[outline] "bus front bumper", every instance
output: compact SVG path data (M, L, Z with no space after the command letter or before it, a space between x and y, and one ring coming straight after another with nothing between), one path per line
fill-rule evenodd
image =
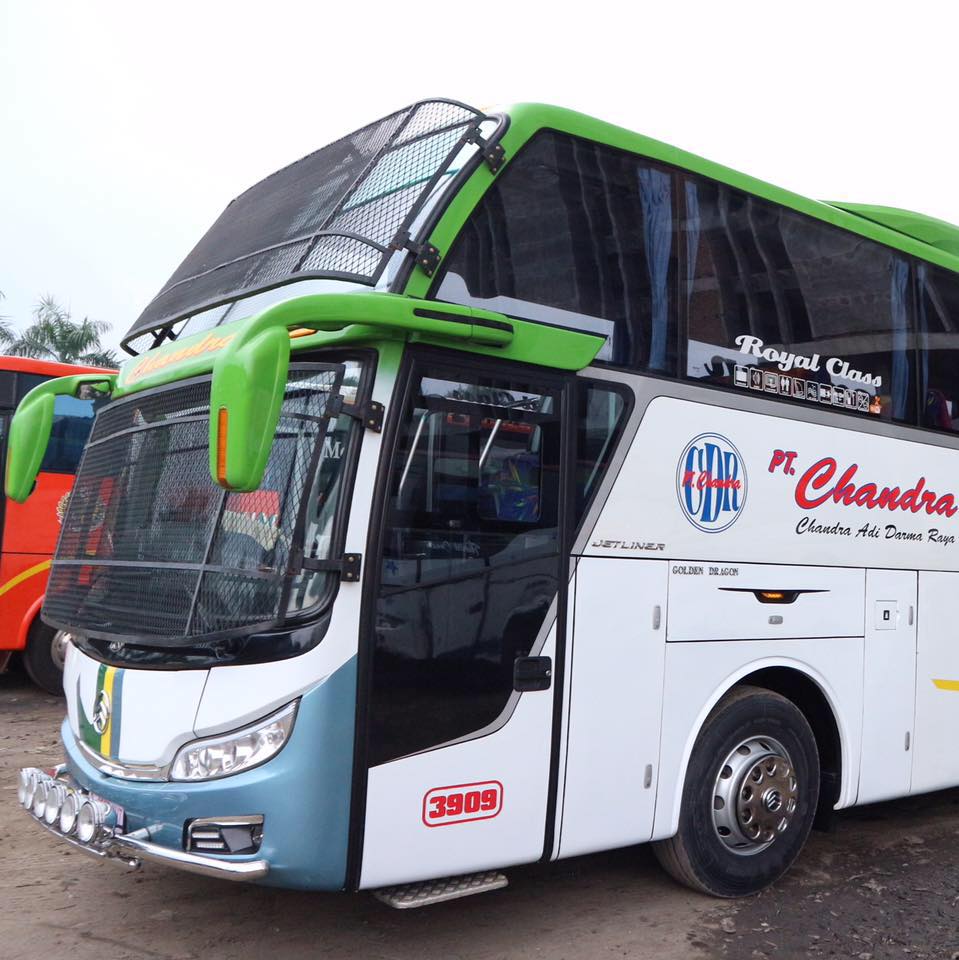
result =
M20 771L17 799L40 825L72 846L102 859L111 860L135 870L145 861L163 864L188 872L233 881L252 881L264 879L269 871L269 862L264 859L231 861L177 849L151 842L152 829L148 826L126 834L119 831L117 810L108 802L84 790L60 767L51 775L34 768L25 768ZM79 814L86 804L90 810L84 830L78 829ZM61 811L70 804L76 812L72 822L61 818Z
M67 763L50 782L57 787L57 803L66 788L82 793L88 815L98 816L99 835L90 837L90 823L66 823L67 830L41 805L40 818L60 835L75 838L102 855L128 862L149 860L211 876L294 889L336 891L346 886L353 762L353 725L355 714L356 669L355 657L302 694L291 736L281 750L267 762L222 778L193 782L126 779L95 766L80 747L67 717L60 728ZM38 817L33 802L29 808Z

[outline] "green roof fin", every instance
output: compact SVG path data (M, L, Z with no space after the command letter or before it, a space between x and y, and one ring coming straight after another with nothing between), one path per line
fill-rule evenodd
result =
M842 202L830 202L830 205L894 230L955 256L959 256L959 227L943 220L903 209L883 206Z

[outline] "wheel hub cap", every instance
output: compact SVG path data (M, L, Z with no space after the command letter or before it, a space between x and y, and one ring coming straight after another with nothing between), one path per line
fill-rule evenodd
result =
M714 783L712 813L714 829L724 845L738 855L752 855L766 848L787 830L797 810L799 794L798 782L790 756L781 743L769 737L753 737L737 745L727 756L720 766Z
M58 669L63 670L65 663L67 648L71 638L69 633L62 631L57 631L54 635L51 641L51 658Z

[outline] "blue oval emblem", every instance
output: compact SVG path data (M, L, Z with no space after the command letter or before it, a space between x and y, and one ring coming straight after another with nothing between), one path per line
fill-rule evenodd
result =
M718 434L704 433L696 437L687 444L680 457L677 470L677 493L682 510L689 521L697 528L708 533L716 533L727 529L739 516L745 503L747 492L747 477L744 461L738 450L730 440Z

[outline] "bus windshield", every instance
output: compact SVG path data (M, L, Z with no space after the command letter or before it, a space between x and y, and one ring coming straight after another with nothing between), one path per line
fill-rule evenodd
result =
M269 627L323 602L333 573L320 569L332 550L332 534L344 495L343 470L355 420L344 414L334 416L330 403L353 403L362 367L357 360L340 363L299 363L290 365L289 381L272 450L260 488L250 493L229 492L213 484L208 471L210 378L201 378L118 400L99 411L69 505L45 600L45 620L79 634L143 646L165 648L202 645L212 640Z

